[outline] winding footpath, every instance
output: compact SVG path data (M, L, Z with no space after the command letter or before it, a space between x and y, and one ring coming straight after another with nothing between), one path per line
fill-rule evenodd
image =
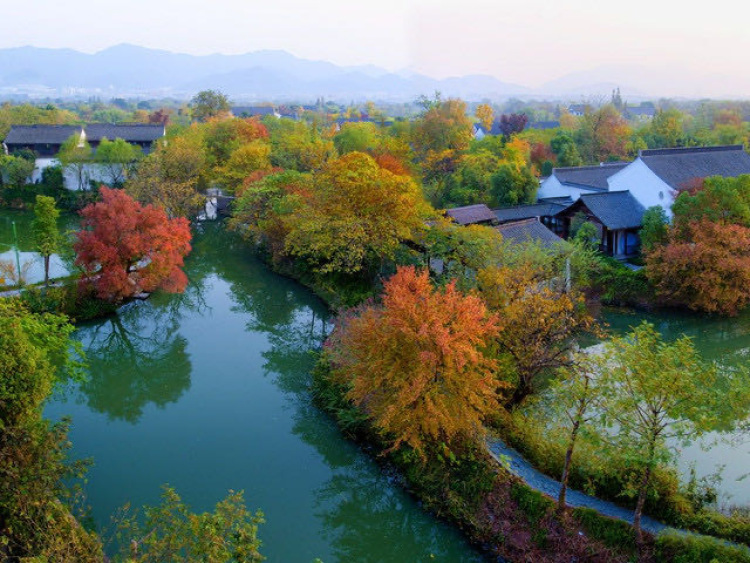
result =
M521 479L531 488L549 496L554 500L558 498L561 485L560 482L542 473L535 468L515 450L508 446L498 438L490 437L487 441L487 447L489 452L496 461L512 473ZM594 497L568 487L566 494L567 505L575 508L580 507L591 508L603 515L633 524L633 510L624 508L610 502ZM668 526L643 514L641 524L643 529L655 535L665 530Z
M490 437L486 439L487 450L496 462L526 483L531 488L549 496L554 500L558 499L561 483L556 480L542 473L536 469L518 452L508 446L496 437ZM593 509L605 516L633 524L633 511L573 489L568 488L566 495L566 505L576 508L581 507ZM691 531L668 526L646 515L642 515L641 523L642 529L654 535L668 530L673 533L699 536L700 534ZM717 538L721 542L727 545L744 551L750 556L750 547L743 544Z

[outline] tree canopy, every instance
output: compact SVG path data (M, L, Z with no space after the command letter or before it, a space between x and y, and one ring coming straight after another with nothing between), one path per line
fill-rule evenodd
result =
M472 435L481 430L481 420L497 406L497 389L503 385L495 378L496 361L484 352L499 328L499 318L490 315L479 297L461 294L452 282L442 289L433 289L426 271L419 272L412 267L402 267L384 285L382 306L370 306L343 316L326 345L334 366L334 376L348 387L347 397L363 409L395 449L404 443L422 455L428 446L440 442L448 444L458 435Z
M77 255L76 263L84 268L88 280L94 285L100 298L110 301L117 302L143 291L149 292L158 289L181 293L188 281L182 269L184 256L189 253L191 236L188 221L183 218L168 219L163 209L149 205L143 206L134 200L123 191L102 186L100 190L101 201L88 206L81 211L83 229L77 233L77 242L73 245Z

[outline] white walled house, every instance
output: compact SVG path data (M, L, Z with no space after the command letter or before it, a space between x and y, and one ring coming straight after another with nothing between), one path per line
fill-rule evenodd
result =
M608 179L609 191L629 191L644 208L660 205L671 219L671 207L678 191L706 177L715 176L734 177L744 174L750 174L750 157L741 145L726 146L641 150L637 159Z
M537 194L538 200L553 198L569 197L574 201L584 194L605 192L609 190L608 178L624 169L629 163L604 163L592 166L554 168L552 174L542 182Z
M11 154L15 151L25 149L31 150L36 154L35 167L31 177L31 182L40 182L44 168L60 164L56 157L63 143L73 135L78 135L82 141L87 141L94 152L104 137L110 140L121 139L140 148L147 155L154 142L165 135L165 126L161 124L149 124L133 123L111 124L97 123L82 126L78 125L13 125L3 143L3 149L6 154ZM101 165L88 164L83 168L84 186L88 187L89 180L97 182L105 181L108 175ZM79 182L73 170L69 169L63 173L65 187L72 190L79 190Z

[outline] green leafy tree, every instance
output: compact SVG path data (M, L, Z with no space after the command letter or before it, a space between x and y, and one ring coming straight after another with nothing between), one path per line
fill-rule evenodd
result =
M37 194L34 209L35 217L33 223L33 229L35 242L37 251L41 254L44 260L44 280L46 286L49 280L49 276L50 256L59 251L60 241L60 237L57 222L60 212L56 207L54 198Z
M697 178L683 187L672 207L674 218L673 222L679 228L685 225L706 219L713 222L730 223L750 227L750 175L742 175L734 178L715 176L704 180Z
M259 552L261 542L258 536L258 526L264 522L262 511L250 512L245 506L242 492L230 491L228 496L217 504L213 512L193 513L173 488L165 487L161 504L142 508L143 518L138 511L132 511L126 506L116 518L117 525L116 540L121 549L118 561L124 563L157 563L171 561L222 563L229 561L237 563L257 563L265 559Z
M110 186L121 185L126 179L130 170L134 164L142 155L141 149L117 137L114 141L110 141L105 137L101 141L97 148L93 161L102 166L107 175Z
M408 177L394 174L382 168L370 157L362 153L352 152L328 164L314 179L314 190L304 206L299 206L291 216L290 231L286 239L286 250L288 254L304 259L320 274L337 273L353 274L373 266L392 256L401 241L411 239L415 230L420 226L425 205L416 184Z
M588 221L583 221L577 228L573 240L585 248L591 249L592 250L598 248L599 237L599 233L595 225Z
M490 193L492 197L492 204L498 206L509 206L529 203L533 203L540 183L528 166L519 167L513 164L502 164L490 179L491 184Z
M558 512L562 514L565 509L567 489L575 446L580 433L584 430L586 425L592 422L596 416L595 407L601 398L603 391L597 378L597 374L603 368L596 358L584 353L579 353L575 357L570 366L561 368L561 377L555 379L551 382L548 394L550 402L558 409L562 411L568 428L567 443L562 474L560 480L561 485L558 497Z
M643 215L642 226L640 234L642 253L648 253L653 249L666 243L668 236L668 219L665 210L660 206L652 206L647 209Z
M66 424L51 426L42 418L42 407L56 384L70 378L81 379L80 346L71 342L70 337L73 327L64 316L49 314L35 314L28 311L20 300L0 299L0 447L0 541L3 557L12 560L36 557L45 561L67 561L94 562L102 560L101 547L95 536L86 532L60 500L69 494L64 483L79 474L80 464L65 464L66 451L69 447Z
M57 157L64 170L70 170L75 176L78 190L86 190L89 188L88 183L89 178L87 168L92 161L92 153L91 148L87 141L78 134L73 134L62 144Z
M560 131L551 139L550 144L552 152L557 156L557 162L560 167L570 167L581 166L583 162L573 137L565 132Z
M621 159L627 157L627 144L631 136L632 131L626 121L613 105L608 104L594 111L586 114L580 118L580 126L574 135L579 151L585 162L594 163L602 162L614 159Z
M229 111L230 107L228 99L224 94L219 91L213 90L203 90L194 96L191 100L190 104L192 108L192 115L194 119L203 122L209 119L220 115Z
M0 155L0 176L3 182L15 187L21 187L26 183L33 173L35 166L35 161L16 156Z
M638 496L634 516L634 527L637 544L642 547L641 515L650 487L652 474L657 465L674 461L675 452L668 443L681 443L691 441L720 424L729 428L746 418L750 407L750 379L746 367L722 370L717 365L704 362L696 351L690 338L684 336L673 342L665 342L652 324L644 322L626 336L613 338L606 344L602 359L601 386L605 390L605 399L602 403L602 419L605 424L612 426L611 445L641 467L641 476L632 493Z
M381 142L379 132L377 127L374 123L368 122L358 123L354 122L343 124L342 128L333 138L334 145L340 155L355 151L362 152L369 152L378 147Z
M425 155L431 152L438 153L448 150L466 150L472 138L472 125L471 120L468 116L465 102L458 99L450 99L443 101L438 98L434 103L430 104L422 116L413 123L412 140L418 153Z
M139 162L135 171L128 179L125 186L125 191L140 203L153 205L163 208L170 218L194 216L205 200L198 191L207 167L205 150L202 137L196 128L191 127L183 134L170 138L166 144L160 144L154 151Z

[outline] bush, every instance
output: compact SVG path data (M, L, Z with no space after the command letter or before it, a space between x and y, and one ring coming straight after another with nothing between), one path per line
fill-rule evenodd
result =
M635 552L637 547L632 526L628 523L603 516L593 509L585 508L576 508L571 512L574 518L589 536L601 541L609 547L620 551Z
M532 524L536 524L546 516L549 511L554 510L555 506L554 501L541 493L521 483L516 482L511 485L511 498L517 502L521 510L527 517Z
M744 544L750 546L750 517L738 515L727 516L714 511L704 509L682 517L681 522L682 526L703 534L712 536Z
M653 288L645 274L644 270L632 270L613 258L600 256L595 264L592 276L592 285L600 294L601 301L606 304L623 305L643 305L653 301L654 295Z
M694 535L685 535L674 532L665 532L657 536L655 556L657 561L671 561L675 563L750 563L750 551L746 548L736 547L711 537Z

